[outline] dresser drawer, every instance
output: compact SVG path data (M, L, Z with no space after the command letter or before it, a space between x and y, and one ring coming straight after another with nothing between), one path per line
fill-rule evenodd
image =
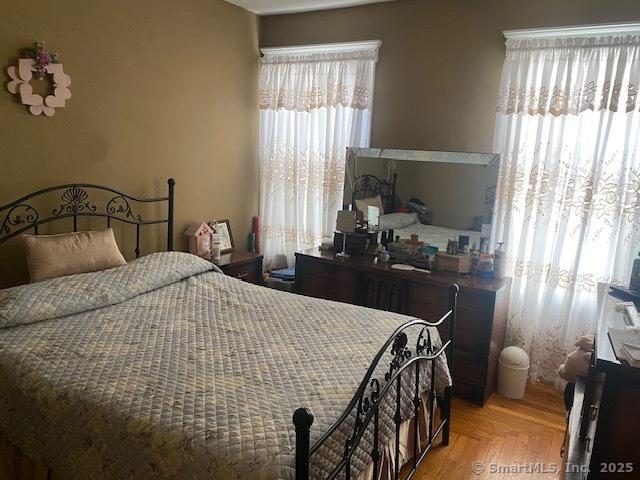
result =
M361 284L360 290L362 293L359 303L364 306L377 309L399 313L405 313L406 282L395 278L391 276L365 274L360 278Z
M484 386L486 375L486 360L470 356L460 351L456 352L454 346L453 375L456 380L462 380L464 383L475 386Z
M319 261L302 259L298 256L296 266L296 289L297 293L308 296L347 303L355 303L357 296L358 276L356 272L350 269L346 269Z
M319 298L327 298L329 281L325 277L309 273L308 273L303 276L300 275L301 271L297 267L296 272L296 293L307 296Z
M411 295L412 301L420 302L437 305L449 306L450 296L449 288L444 286L438 286L418 284L412 284L411 289ZM457 302L459 308L465 308L476 311L487 312L487 306L493 304L493 299L489 294L477 293L469 291L463 288L458 295Z
M445 287L438 287L430 285L414 284L411 285L410 293L411 292L411 302L417 302L447 307L449 304L450 295L448 289Z
M249 264L236 265L222 268L225 274L251 283L256 283L258 279L257 270L255 264L251 263L247 263Z
M212 261L227 275L250 283L263 285L262 262L262 255L248 252L234 251L234 252L223 254L219 260Z
M455 338L456 346L469 351L484 355L488 354L490 347L491 321L491 317L484 312L482 306L479 305L477 309L473 310L459 306L458 305L455 328ZM440 319L448 310L448 305L426 303L413 297L410 297L408 314L415 317L429 321L434 322ZM445 342L448 338L448 321L439 328L441 336Z
M306 273L302 278L297 271L296 278L296 283L297 293L308 296L347 303L354 303L356 298L356 285L355 278L347 277L341 275L337 277L341 280L332 279L330 276L313 273Z
M356 286L357 280L357 274L352 270L346 269L320 262L303 262L305 261L296 264L296 271L302 273L307 273L316 277L324 279L331 282L336 281L348 285Z

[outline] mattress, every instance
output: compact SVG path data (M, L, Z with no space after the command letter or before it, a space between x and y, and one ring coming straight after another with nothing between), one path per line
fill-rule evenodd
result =
M394 230L394 235L399 235L401 239L409 239L413 233L418 235L418 239L426 245L434 246L438 247L440 251L446 251L448 240L457 240L460 235L470 236L469 242L470 248L475 241L480 246L481 233L477 231L470 231L458 230L431 225L425 225L418 222L406 227Z
M409 319L405 316L290 294L245 283L212 271L210 263L191 255L173 252L149 255L124 266L101 272L68 276L0 291L0 433L35 460L43 463L65 480L109 478L120 479L216 479L294 479L294 430L291 420L293 410L303 405L313 412L312 442L328 429L347 405L376 352L396 327ZM347 422L311 459L312 476L320 478L338 461L354 422ZM354 473L363 470L370 461L371 439L367 433L353 459ZM381 416L381 439L386 442L393 436L392 409L384 404ZM441 392L451 381L444 356L436 362L436 389ZM401 385L408 399L413 388L409 377ZM405 421L412 413L410 401L402 407ZM428 365L420 389L428 389ZM431 329L432 340L439 345L438 331Z

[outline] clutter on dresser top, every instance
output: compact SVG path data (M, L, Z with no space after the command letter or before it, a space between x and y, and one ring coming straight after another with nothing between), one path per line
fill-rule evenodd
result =
M343 210L338 212L333 240L324 238L320 250L333 251L338 258L347 258L352 255L372 255L377 257L377 263L392 263L391 268L399 269L403 265L415 267L414 271L426 273L432 270L455 273L462 275L475 275L485 278L504 279L506 251L503 243L499 243L493 254L488 253L488 240L484 238L480 247L476 240L470 245L470 236L460 234L457 239L448 239L446 251L442 251L436 246L430 245L421 240L419 234L410 234L409 238L402 239L398 236L394 236L394 230L370 229L368 222L361 211Z

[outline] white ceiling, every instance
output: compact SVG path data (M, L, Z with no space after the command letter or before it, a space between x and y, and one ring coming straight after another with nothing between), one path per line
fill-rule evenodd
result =
M259 15L268 15L292 13L348 7L372 3L386 2L394 0L225 0L228 2L239 6Z

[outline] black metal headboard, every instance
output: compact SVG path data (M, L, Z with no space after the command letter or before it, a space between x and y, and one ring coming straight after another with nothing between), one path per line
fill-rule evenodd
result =
M73 232L77 231L77 217L101 217L106 218L106 226L110 227L113 220L136 225L136 246L135 251L136 259L140 254L140 225L160 224L167 223L167 251L173 250L174 196L175 180L170 177L167 181L168 189L168 195L164 197L150 198L138 198L118 191L112 188L99 185L81 183L60 185L36 191L5 205L0 208L0 243L31 229L37 234L40 225L67 218L72 218L73 224ZM144 220L141 215L136 215L130 205L138 203L158 203L167 202L167 218ZM57 206L51 210L38 209L35 203L38 197L42 197L52 192L61 192ZM100 191L109 193L107 200L99 204L92 200L90 193Z
M392 180L383 180L373 175L367 174L360 175L355 178L352 194L352 204L354 209L356 208L355 200L379 195L381 197L383 206L387 214L394 211L396 204L396 189L397 173L393 173Z

